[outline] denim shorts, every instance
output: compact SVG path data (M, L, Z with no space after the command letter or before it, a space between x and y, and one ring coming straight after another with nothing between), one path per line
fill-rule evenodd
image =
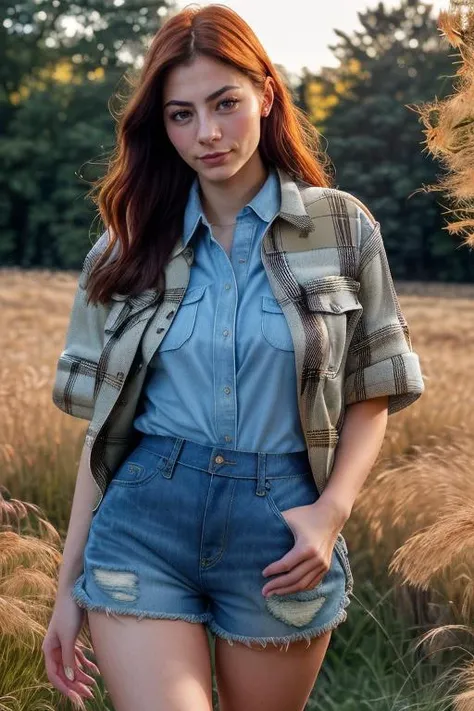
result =
M285 645L297 640L308 640L333 629L346 619L353 583L346 542L340 533L336 541L329 569L315 588L264 598L261 588L275 576L263 577L262 570L288 552L295 545L295 535L280 511L314 502L319 498L306 451L283 454L256 453L203 445L177 437L145 434L118 468L92 518L84 553L84 570L74 583L71 595L80 607L113 615L175 619L204 623L211 633L230 642L241 642L248 646Z

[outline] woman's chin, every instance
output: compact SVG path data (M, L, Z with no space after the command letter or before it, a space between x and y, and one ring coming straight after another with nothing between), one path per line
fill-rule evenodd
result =
M198 170L198 174L202 176L209 181L218 181L227 180L237 173L239 168L234 163L226 162L225 164L213 166L209 165L201 165Z

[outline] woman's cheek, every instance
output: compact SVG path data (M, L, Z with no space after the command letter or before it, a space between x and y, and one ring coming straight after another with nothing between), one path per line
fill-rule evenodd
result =
M179 154L183 159L187 159L189 153L190 145L189 147L190 141L186 134L186 131L173 129L172 126L168 131L168 135L169 139Z
M253 112L247 112L247 113L236 116L233 126L234 137L241 143L248 142L252 143L259 138L259 127L260 125L258 116Z

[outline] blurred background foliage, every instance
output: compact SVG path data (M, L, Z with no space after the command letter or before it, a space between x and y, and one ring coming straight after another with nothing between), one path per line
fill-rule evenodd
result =
M96 208L86 194L95 178L104 172L115 139L114 104L126 91L126 71L139 67L150 40L166 17L177 9L167 3L126 0L23 0L1 0L0 58L0 265L27 268L80 269L85 254L102 230ZM366 202L381 225L394 278L404 280L474 282L472 251L446 232L446 206L436 194L423 191L423 186L436 182L439 166L424 150L425 134L413 106L452 94L456 58L445 38L441 37L431 5L417 0L403 0L396 8L386 8L384 4L357 14L363 29L350 35L335 29L339 42L331 48L340 64L336 67L322 67L317 75L304 68L300 76L289 75L283 66L277 65L297 104L307 112L322 135L322 145L332 161L336 188L347 190Z

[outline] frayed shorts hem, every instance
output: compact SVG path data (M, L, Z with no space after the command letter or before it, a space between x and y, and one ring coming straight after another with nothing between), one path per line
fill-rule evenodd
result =
M121 616L131 616L135 617L139 620L144 618L157 619L183 620L188 622L197 623L207 623L209 620L209 614L166 613L145 611L137 610L136 608L128 609L118 606L111 606L92 604L89 599L80 592L73 590L70 594L78 606L88 611L105 612L106 615Z
M211 633L225 640L232 646L236 641L254 649L256 644L265 649L268 644L280 647L281 651L285 648L286 652L292 642L306 640L309 648L312 639L323 635L333 630L347 619L347 612L346 608L349 603L349 596L345 594L340 610L332 620L324 625L312 629L283 636L257 637L245 636L227 632L210 617L210 613L197 614L187 613L165 613L149 611L142 611L135 608L129 610L121 606L112 606L93 604L83 591L73 588L71 596L78 606L88 611L102 612L109 616L131 616L136 617L137 621L144 618L153 619L160 619L181 620L193 623L202 623L206 625Z
M249 647L256 645L266 648L267 644L272 644L275 646L280 646L282 652L283 646L287 652L289 645L293 642L305 640L308 642L307 647L309 647L312 639L321 636L334 629L347 619L347 611L343 608L332 621L322 626L303 632L299 632L281 637L251 637L229 633L222 628L213 620L209 620L208 625L210 631L215 635L225 640L232 646L234 642L239 642Z

